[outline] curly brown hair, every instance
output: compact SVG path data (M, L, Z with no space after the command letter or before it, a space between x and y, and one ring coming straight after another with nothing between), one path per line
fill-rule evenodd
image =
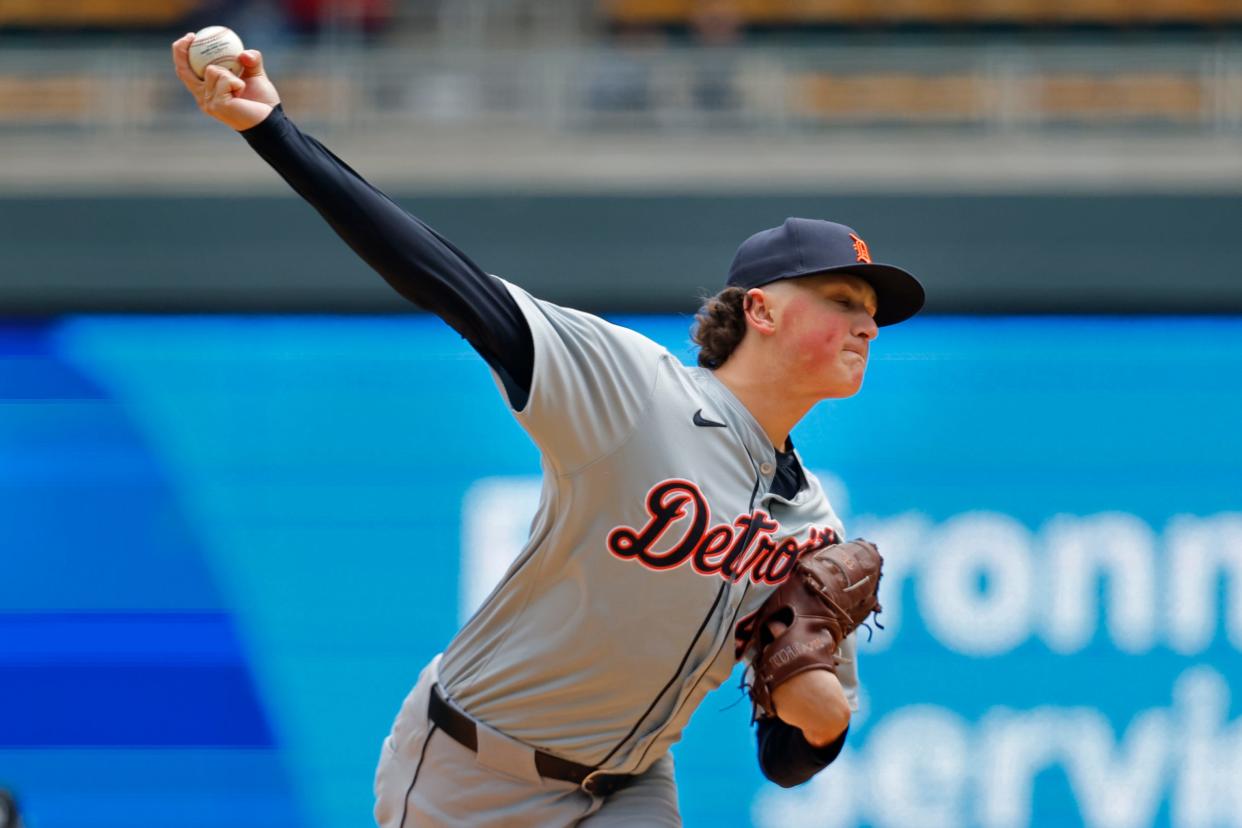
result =
M705 299L696 316L691 331L691 338L700 348L697 360L700 366L714 370L720 368L727 360L742 340L746 331L744 304L747 291L739 287L728 287L715 295Z

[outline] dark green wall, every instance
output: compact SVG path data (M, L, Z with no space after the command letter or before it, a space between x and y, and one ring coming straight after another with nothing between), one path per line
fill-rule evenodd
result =
M499 193L488 195L418 196L400 201L470 254L481 266L550 299L593 310L692 311L701 292L718 287L740 240L793 214L851 223L867 241L876 260L905 266L925 281L932 312L1222 312L1241 313L1242 197L1195 195L1000 196L874 195L529 196ZM123 198L0 199L0 313L51 313L85 311L400 311L409 307L342 244L314 211L294 198Z

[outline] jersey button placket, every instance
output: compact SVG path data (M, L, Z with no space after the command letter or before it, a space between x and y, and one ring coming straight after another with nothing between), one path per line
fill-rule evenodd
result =
M759 469L762 475L766 476L770 476L774 472L775 468L773 464L768 462L765 462L761 464Z

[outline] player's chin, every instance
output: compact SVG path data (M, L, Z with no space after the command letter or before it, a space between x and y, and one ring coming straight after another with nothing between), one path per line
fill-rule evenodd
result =
M862 384L862 376L861 374L855 379L828 384L826 384L820 392L821 399L841 399L853 396L861 390Z
M851 358L847 359L829 360L809 368L804 376L809 382L799 390L805 393L813 394L820 399L837 399L853 396L861 389L866 369L866 361Z

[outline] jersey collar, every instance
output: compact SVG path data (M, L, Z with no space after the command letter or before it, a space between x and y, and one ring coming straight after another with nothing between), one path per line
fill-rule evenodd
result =
M719 415L724 416L742 440L755 463L757 472L769 482L775 469L776 451L765 433L753 415L732 392L709 369L698 367L691 369L698 383L706 395L720 407ZM765 466L768 471L762 471Z

